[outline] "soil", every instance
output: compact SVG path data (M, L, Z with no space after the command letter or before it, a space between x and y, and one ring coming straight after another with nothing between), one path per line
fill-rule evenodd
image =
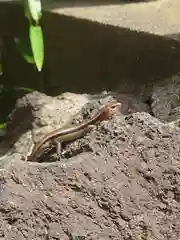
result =
M35 163L22 161L15 152L5 156L0 162L11 161L8 166L4 164L4 171L1 167L0 204L0 239L33 239L38 240L42 239L79 240L85 239L90 240L105 239L146 240L156 240L165 239L176 240L180 239L180 161L180 128L170 126L169 124L160 122L157 118L153 117L147 112L135 112L132 108L132 113L128 114L117 113L113 118L94 127L91 132L81 139L64 146L64 158L60 161ZM37 118L41 121L39 113L47 115L50 122L52 106L58 99L54 100L44 95L33 93L20 100L17 104L22 114L22 109L26 109L27 120L29 118L27 105L31 106L31 111L36 114L36 119L30 118L32 122L37 124ZM76 102L76 106L84 101L82 95ZM32 99L36 99L36 108L32 107ZM66 104L70 104L70 98L66 97ZM26 138L23 134L24 144L26 146ZM61 97L61 105L65 105ZM18 108L12 115L17 114ZM55 115L51 118L55 121ZM21 140L21 147L24 145Z

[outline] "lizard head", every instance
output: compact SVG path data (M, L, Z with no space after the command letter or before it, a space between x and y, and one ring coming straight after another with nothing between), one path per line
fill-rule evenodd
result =
M101 121L106 120L107 120L112 117L115 113L119 112L122 104L120 102L117 102L113 103L109 103L102 108L102 112L103 114L101 115L101 119L100 119Z

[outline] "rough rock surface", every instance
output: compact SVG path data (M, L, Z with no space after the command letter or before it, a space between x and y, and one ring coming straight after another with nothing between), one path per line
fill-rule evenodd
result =
M112 119L95 126L88 135L64 147L64 157L61 162L41 163L34 163L22 161L20 157L22 153L17 153L18 145L12 152L1 159L0 198L0 239L23 239L51 239L70 240L79 239L95 240L99 239L154 240L165 239L176 240L180 239L180 206L179 202L180 176L180 128L170 126L161 122L146 112L136 113L134 108L131 114L123 115L119 113ZM47 97L36 92L26 96L17 103L16 107L28 109L33 114L31 129L41 130L48 125L47 118L53 127L58 121L62 123L63 116L53 115L52 105L56 110L58 98L54 99ZM88 101L85 96L71 96L67 94L59 98L63 102L61 107L74 104L75 113ZM24 134L20 146L26 146L28 137ZM64 119L68 120L71 114L67 110L64 114ZM11 116L14 117L19 110L15 109ZM26 111L26 122L30 118ZM47 116L41 120L40 116Z
M180 240L180 234L180 161L180 131L178 119L180 115L179 102L179 77L175 78L176 85L171 84L155 87L155 91L147 92L149 97L151 92L151 110L146 102L141 102L136 98L128 96L118 96L119 101L123 101L122 112L107 122L103 122L97 126L85 137L65 146L63 150L63 158L61 162L48 162L34 163L22 161L22 156L26 157L33 142L39 140L44 133L64 124L88 102L88 96L67 94L56 98L47 97L36 92L18 101L10 118L7 139L0 144L0 239L33 240L49 239L72 240L104 240L112 239L117 240L121 239L126 240ZM127 5L113 6L104 7L99 11L97 7L87 9L81 8L81 15L92 18L92 13L98 18L114 25L118 25L123 22L127 28L135 24L133 28L163 34L176 32L179 27L179 0L160 1L144 4L144 9L139 2L134 10L132 3L130 12L124 11ZM148 113L152 113L163 120L174 121L170 124L163 123ZM146 16L152 11L153 21ZM134 21L133 16L138 16L140 21ZM56 156L51 155L48 160L54 160ZM164 10L161 19L158 23L158 18ZM175 17L178 16L178 25ZM172 14L172 9L176 9Z

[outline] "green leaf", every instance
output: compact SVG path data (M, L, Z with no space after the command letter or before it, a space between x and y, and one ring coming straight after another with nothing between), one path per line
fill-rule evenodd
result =
M21 54L27 62L31 64L35 64L34 58L33 55L31 48L28 43L27 41L25 44L25 41L20 41L20 39L16 38L14 38L14 40L18 49L19 50Z
M31 18L31 13L29 7L28 0L22 0L24 7L24 9L25 15L30 22L31 22L32 16Z
M41 26L36 26L30 25L30 35L29 33L30 38L31 46L35 63L39 72L40 70L41 72L44 61L44 49L43 34Z
M7 124L5 123L0 123L0 137L1 137L5 136L7 132L6 133L7 128Z
M40 19L42 14L41 1L39 0L24 0L27 1L26 8L29 8L26 11L28 15L30 13L33 20L37 22L35 23L38 23Z
M24 87L15 87L14 90L17 91L23 90L25 92L29 92L30 93L36 90L33 89Z
M6 128L7 124L5 123L0 123L0 129L2 129Z

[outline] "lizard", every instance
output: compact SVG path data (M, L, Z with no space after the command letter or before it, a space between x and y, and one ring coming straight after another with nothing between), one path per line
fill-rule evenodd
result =
M35 144L30 155L27 158L28 162L29 161L35 162L37 158L40 153L43 146L46 142L53 141L56 143L58 156L60 157L61 149L61 144L66 142L73 141L79 138L84 136L87 132L91 130L92 126L100 122L101 121L107 120L115 113L119 110L121 106L121 102L116 102L114 103L109 103L100 107L100 108L97 113L92 118L77 125L67 126L68 127L59 128L51 132L46 135Z

